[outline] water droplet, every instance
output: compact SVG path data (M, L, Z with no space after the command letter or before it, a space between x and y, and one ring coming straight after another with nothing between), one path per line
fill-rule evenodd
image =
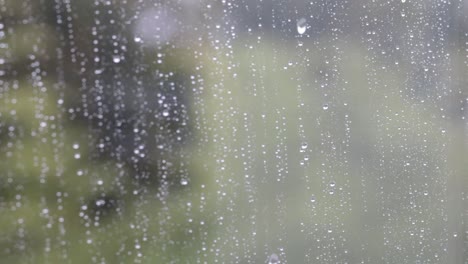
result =
M301 149L304 150L308 148L308 144L304 142L303 144L302 142Z
M311 202L314 203L316 202L316 198L313 194L310 199Z
M102 67L101 69L97 69L93 72L97 75L99 75L103 73L104 71L104 70Z
M106 200L100 199L95 202L96 206L100 207L105 205L106 202L104 201Z
M302 35L303 34L305 33L307 28L307 23L305 22L307 22L305 18L302 18L297 21L297 29L298 33Z
M277 254L274 253L270 255L268 259L268 264L278 264L280 263L279 258Z
M184 186L188 184L188 180L186 179L181 179L180 181L181 185L185 185Z
M113 62L116 63L120 63L121 61L121 57L116 55L117 56L113 56Z
M323 104L322 107L323 110L328 110L329 106L328 104Z
M136 43L139 43L143 40L139 37L135 37L134 40Z
M329 183L330 187L335 187L336 185L337 184L333 181Z
M407 1L405 0L401 0L402 3L405 3Z
M103 180L98 180L97 183L99 185L103 185Z
M163 110L162 114L164 117L168 117L169 115L169 111L167 110Z

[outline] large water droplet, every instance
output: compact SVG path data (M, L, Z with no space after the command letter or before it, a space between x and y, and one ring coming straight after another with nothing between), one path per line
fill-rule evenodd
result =
M181 185L185 185L184 186L188 184L188 180L186 179L181 179L180 181Z
M113 56L113 62L116 63L120 63L121 61L121 57L119 56Z
M300 18L297 22L297 30L299 34L304 34L306 32L307 26L307 22L305 18Z
M278 264L280 263L279 258L277 254L274 253L270 255L268 259L268 264Z

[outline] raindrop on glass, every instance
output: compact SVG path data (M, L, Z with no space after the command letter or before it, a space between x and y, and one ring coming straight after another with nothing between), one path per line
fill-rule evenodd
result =
M305 33L307 28L307 23L305 22L307 22L305 18L300 18L297 22L297 29L298 33L302 35L303 34Z
M100 199L95 202L96 206L100 207L105 205L106 202L104 201L106 200Z
M268 259L268 264L278 264L280 263L279 258L277 254L274 253L270 255Z
M186 179L181 179L180 183L182 183L180 184L184 186L188 184L188 180Z
M113 62L116 63L120 63L121 61L121 57L119 56L113 56Z
M310 202L315 203L316 202L316 198L313 194L310 199Z

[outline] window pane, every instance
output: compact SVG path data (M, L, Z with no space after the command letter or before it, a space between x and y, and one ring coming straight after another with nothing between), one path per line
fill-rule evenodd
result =
M467 262L468 179L466 166L468 126L468 34L467 1L411 0L384 1L366 0L269 0L171 0L0 0L0 258L7 263L428 263L458 264Z

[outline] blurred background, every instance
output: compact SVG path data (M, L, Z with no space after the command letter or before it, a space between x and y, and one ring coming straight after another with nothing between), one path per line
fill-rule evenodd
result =
M406 263L468 264L468 143L468 2L464 0L445 1L433 0L324 0L310 1L288 0L221 0L0 0L0 263Z

